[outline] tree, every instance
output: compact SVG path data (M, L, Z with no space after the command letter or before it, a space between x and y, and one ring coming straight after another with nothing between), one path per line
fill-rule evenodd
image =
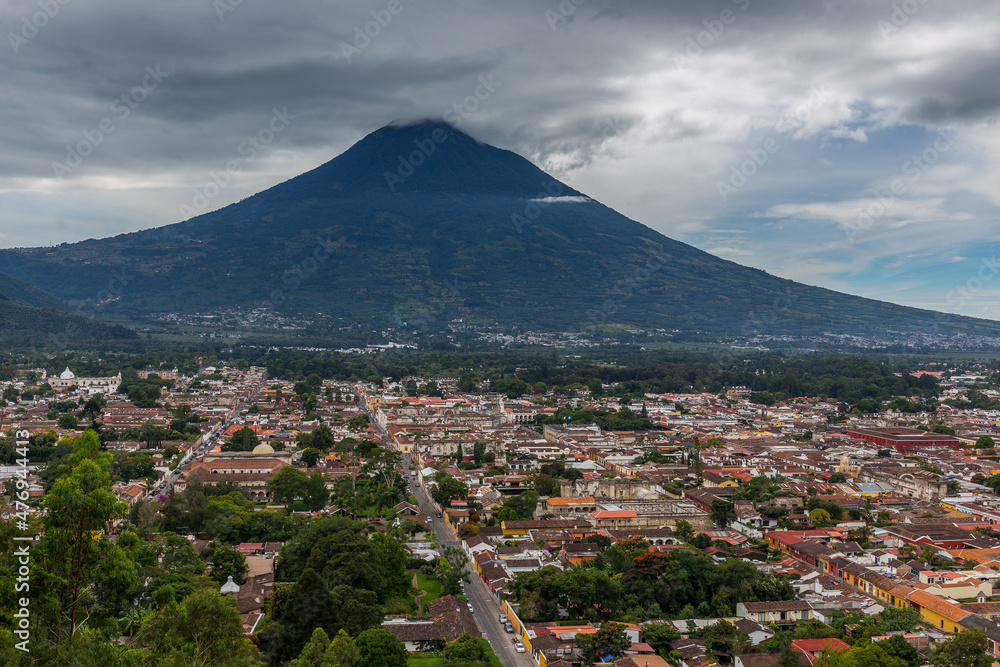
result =
M687 521L683 519L679 519L676 523L674 533L679 539L685 542L689 542L694 535L694 531L692 525Z
M66 430L75 430L79 423L77 418L73 415L69 413L63 413L58 416L57 422L59 427Z
M308 447L301 453L301 462L309 468L315 466L321 456L321 452L317 449L313 447Z
M450 506L452 499L464 499L468 497L469 491L468 487L465 483L447 475L444 479L439 480L431 495L435 502L445 507Z
M324 509L330 498L330 492L327 488L325 479L322 473L318 471L313 471L308 478L304 490L304 501L311 511L318 511Z
M331 602L334 609L335 626L351 634L357 634L379 625L384 617L384 612L379 602L378 596L373 591L346 585L333 586L330 592Z
M666 656L670 650L670 643L681 638L680 634L671 624L665 623L657 623L644 626L642 632L642 640L647 643L662 656Z
M702 636L707 648L717 655L723 655L734 656L748 651L751 645L749 637L746 633L739 632L734 625L725 620L721 620L706 630Z
M201 561L191 542L184 537L172 532L164 532L155 545L157 554L160 560L160 566L165 572L172 573L192 574L200 569ZM120 545L124 538L119 540Z
M750 402L759 405L772 406L777 402L775 397L770 392L764 391L759 392L751 392L748 397Z
M984 632L974 627L960 632L939 645L932 653L931 664L937 667L988 667L992 664L992 660L987 654L989 640Z
M955 429L952 427L942 423L938 423L933 425L932 432L941 434L954 436L956 433Z
M733 520L737 519L734 503L717 499L712 501L711 510L711 518L718 526L726 527Z
M244 583L247 570L245 556L234 548L213 543L207 547L203 553L205 560L213 564L212 578L220 585L226 582L229 576L233 577L234 582L241 585Z
M858 646L846 651L822 658L816 663L818 667L909 667L908 663L904 660L893 656L888 653L883 645L884 641L879 643L865 646Z
M183 665L193 667L250 667L258 664L258 652L250 640L243 636L243 628L236 602L232 597L220 595L218 591L206 588L198 590L186 597L180 605L171 600L151 614L143 625L141 635L148 644L148 648L140 652L150 659L149 664L166 665Z
M278 588L272 598L271 623L261 632L260 639L269 655L271 664L276 665L299 655L312 636L316 628L323 628L327 635L337 630L336 611L327 585L313 569L307 568L290 589Z
M532 481L534 488L539 495L544 496L551 496L558 495L559 485L557 479L547 474L539 473L534 476Z
M273 499L284 504L291 504L296 497L301 497L305 495L308 487L309 478L306 473L292 466L285 465L266 484L267 490Z
M370 425L370 420L368 414L362 414L348 420L348 428L352 431L361 431L367 429Z
M835 472L830 476L829 481L831 483L846 483L847 479L846 475L842 472Z
M603 623L596 633L587 635L578 633L575 638L576 645L583 650L586 664L591 665L599 657L610 655L621 657L631 645L631 641L625 632L624 626L611 622Z
M704 549L708 548L711 544L711 538L707 534L703 533L698 533L688 542L693 546L699 549Z
M905 661L909 667L918 667L924 663L917 649L900 635L893 635L888 640L878 643L888 655Z
M288 667L327 667L328 663L326 659L326 654L331 644L329 637L322 627L317 627L313 632L309 642L304 646L298 658L291 661Z
M243 451L247 452L251 451L261 443L254 430L246 425L235 432L230 439L223 444L222 451Z
M356 640L359 662L366 667L407 667L407 653L403 645L388 631L382 628L373 628L360 633Z
M468 574L464 569L469 559L463 550L447 545L444 550L444 557L439 559L434 571L435 576L442 582L442 593L446 595L461 595L461 583L468 580Z
M777 481L765 475L760 475L753 478L736 492L734 498L738 500L749 500L756 503L767 499L773 496L780 488Z
M992 437L988 435L983 435L976 440L975 446L980 449L991 449L995 447L995 443Z
M340 629L327 650L323 667L353 667L360 666L360 661L358 648L354 640L345 630Z
M504 501L505 508L510 508L517 512L520 519L529 520L533 519L539 496L538 492L533 489L517 495L508 497Z
M810 521L814 526L820 527L828 525L833 522L830 514L826 509L818 508L813 510L809 513Z
M439 667L452 667L478 666L489 667L489 661L492 651L488 641L479 637L464 634L455 640L447 644L440 653L443 663L439 663Z
M96 605L105 597L109 603L122 599L125 593L136 586L138 579L135 565L119 547L103 534L113 520L126 516L127 506L111 490L110 469L112 454L100 451L100 440L94 431L87 431L73 442L73 450L44 500L43 536L32 552L33 565L31 589L46 592L35 603L49 639L55 644L74 643L77 631L100 609Z

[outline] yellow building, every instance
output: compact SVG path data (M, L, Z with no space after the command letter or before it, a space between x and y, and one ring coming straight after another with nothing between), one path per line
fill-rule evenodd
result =
M957 633L964 629L960 624L961 620L971 613L961 609L958 604L952 603L924 591L915 591L909 595L911 606L919 611L923 620L935 627L950 633Z

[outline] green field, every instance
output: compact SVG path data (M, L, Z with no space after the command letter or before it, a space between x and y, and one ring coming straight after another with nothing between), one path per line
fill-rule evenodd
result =
M412 657L408 658L407 663L408 667L432 667L438 663L442 658L435 656L431 656L429 657Z
M417 574L418 588L426 592L420 601L425 605L430 602L441 597L441 581L434 576L422 574Z
M407 661L407 667L433 667L442 659L438 656L430 655L431 656L409 657ZM491 653L489 657L491 667L504 667L497 656L493 653L491 647Z

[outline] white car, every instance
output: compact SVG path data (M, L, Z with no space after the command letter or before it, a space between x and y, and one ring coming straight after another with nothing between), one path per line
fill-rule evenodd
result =
M523 644L519 642L515 644L515 648L516 652L520 653L524 653L525 652L525 648Z

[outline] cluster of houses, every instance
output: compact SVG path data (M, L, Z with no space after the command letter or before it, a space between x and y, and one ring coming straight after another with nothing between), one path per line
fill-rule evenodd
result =
M192 453L173 486L181 490L195 474L206 483L233 482L258 501L267 502L267 481L286 465L302 465L302 441L318 440L321 455L316 464L331 488L339 477L358 473L361 463L332 447L345 438L368 439L408 457L413 470L403 470L429 502L442 475L465 483L470 495L437 508L450 531L459 536L475 570L496 596L516 635L540 666L577 662L573 637L597 630L520 623L517 606L507 599L511 580L523 571L588 564L597 554L593 534L614 541L640 535L654 551L691 548L678 529L705 535L713 558L743 558L767 573L792 575L798 599L780 603L740 603L734 621L756 646L773 635L773 627L810 619L828 622L833 612L848 609L874 615L887 608L916 609L927 627L906 640L922 646L968 627L983 629L998 656L1000 599L995 587L1000 574L1000 497L984 482L1000 472L1000 463L985 436L1000 438L1000 412L943 406L937 414L847 414L835 402L805 398L769 406L751 403L749 390L736 387L719 394L649 394L629 407L655 425L653 430L615 431L555 418L560 408L618 411L620 400L594 396L586 386L564 395L541 389L515 400L504 394L459 392L456 378L434 378L434 395L413 395L413 386L429 386L430 378L411 378L377 383L321 382L307 406L297 395L297 382L267 378L266 369L204 368L192 378L164 368L142 371L172 381L156 407L141 408L114 394L122 378L78 378L71 372L5 383L20 393L46 381L54 393L0 407L3 428L73 435L51 418L49 404L109 393L98 421L122 434L152 424L167 429L178 406L188 405L201 435L181 442L117 440L109 447L150 454L161 478L172 471L168 449L177 448L177 461ZM476 629L472 613L447 595L416 618L386 620L386 627L410 647L433 647ZM237 595L249 632L258 624L273 581L273 545L243 545L258 562ZM673 622L683 638L674 648L688 666L710 664L711 657L691 631L718 618ZM114 491L131 504L144 501L154 488L154 479L115 483ZM618 659L655 667L660 659L642 640L642 627L635 625L632 651ZM247 427L260 443L249 452L223 451L222 442ZM512 517L507 503L529 492L539 493L530 516ZM793 647L807 664L836 645L806 643ZM431 539L408 544L415 557L431 559L441 556ZM430 530L431 521L416 505L404 503L395 509ZM968 393L968 380L944 381L947 396L960 401ZM932 419L947 427L933 433L914 426ZM735 664L763 665L758 655L746 655ZM32 496L43 494L39 478L33 477ZM17 473L0 467L0 482ZM763 492L754 480L768 478Z

